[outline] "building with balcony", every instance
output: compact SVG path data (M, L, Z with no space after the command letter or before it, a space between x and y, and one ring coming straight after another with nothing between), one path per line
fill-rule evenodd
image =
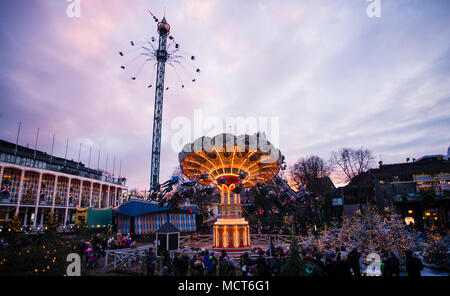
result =
M346 205L359 209L359 205L373 204L380 210L393 206L403 217L407 224L412 223L420 227L443 227L448 225L450 205L450 164L449 155L427 155L404 163L392 164L384 164L380 162L380 166L354 178L348 185L343 188L343 194Z
M25 226L35 227L43 227L44 216L53 209L62 225L67 225L75 223L76 208L107 208L120 205L124 200L122 192L126 190L126 178L116 178L103 171L91 169L80 163L50 155L44 152L13 144L6 141L0 140L0 182L1 186L0 199L0 223L5 222L14 215L19 215Z

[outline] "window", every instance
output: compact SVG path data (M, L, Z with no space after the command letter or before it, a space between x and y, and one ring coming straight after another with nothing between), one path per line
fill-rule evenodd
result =
M415 224L415 221L413 217L405 217L405 221L406 225Z

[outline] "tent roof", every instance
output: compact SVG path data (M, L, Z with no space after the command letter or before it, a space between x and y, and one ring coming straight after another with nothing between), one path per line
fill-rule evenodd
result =
M144 201L137 201L133 200L125 203L115 208L115 213L123 215L132 217L137 216L153 213L172 211L177 211L177 209L173 209L166 207L159 207L157 203L153 203ZM190 206L194 213L196 213L196 206ZM187 211L187 207L183 207L181 211Z
M113 224L112 223L112 216L113 210L112 208L102 209L97 209L89 208L87 211L87 225L90 227L94 227L97 225L105 226Z
M157 233L169 233L180 232L173 224L169 223L165 223L164 225L160 227L157 231Z

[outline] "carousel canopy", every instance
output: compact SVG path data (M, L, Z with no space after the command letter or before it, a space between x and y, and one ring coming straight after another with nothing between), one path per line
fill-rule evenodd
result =
M189 178L203 185L208 186L212 184L219 186L221 182L230 182L233 176L238 178L243 187L251 187L255 185L259 182L264 183L273 178L278 174L284 158L279 150L272 145L265 137L264 134L259 133L255 135L246 135L236 136L229 134L220 134L212 138L208 137L199 138L195 142L185 145L182 151L179 155L179 160L182 172Z

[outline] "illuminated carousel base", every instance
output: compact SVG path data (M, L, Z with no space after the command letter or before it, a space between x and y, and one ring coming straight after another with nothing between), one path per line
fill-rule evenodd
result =
M215 222L214 227L214 250L225 250L228 252L241 252L244 250L250 250L250 240L249 227L248 223L245 219L241 218L220 218Z

